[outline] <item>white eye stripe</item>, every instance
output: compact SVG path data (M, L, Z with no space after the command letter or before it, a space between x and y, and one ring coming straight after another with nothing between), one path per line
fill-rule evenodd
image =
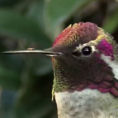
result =
M98 51L95 46L91 46L92 50L92 52L97 52Z
M83 48L87 46L91 47L92 51L93 52L97 52L98 51L94 45L91 45L87 43L82 45L80 44L81 45L77 46L75 50L81 52Z

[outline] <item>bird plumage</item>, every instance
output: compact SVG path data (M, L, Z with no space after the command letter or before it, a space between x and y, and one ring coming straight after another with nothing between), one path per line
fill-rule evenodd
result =
M118 99L116 98L115 98L108 93L104 94L96 90L86 89L80 92L76 91L72 92L59 92L55 93L56 103L57 101L58 114L58 118L117 118L118 116Z
M27 54L32 53L38 54L36 53L44 54L52 58L52 62L54 73L54 78L52 94L53 98L55 98L57 105L58 114L58 118L118 118L118 46L111 36L102 29L93 23L87 22L86 23L80 22L69 26L65 29L59 35L54 42L52 48L45 50L35 50L31 48L27 50L13 51L7 51L3 53L8 54L20 54L24 53Z
M56 100L58 112L58 117L61 118L117 118L118 116L118 112L117 114L118 108L118 72L117 68L118 66L117 56L118 54L118 47L116 43L110 35L96 25L92 23L87 22L85 23L80 23L72 25L71 25L64 30L56 39L56 40L53 45L53 51L59 52L63 52L63 56L56 57L52 57L52 61L54 73L53 95L54 95Z

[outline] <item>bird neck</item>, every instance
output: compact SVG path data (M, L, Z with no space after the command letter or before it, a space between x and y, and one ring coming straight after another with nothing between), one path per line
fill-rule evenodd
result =
M103 62L99 62L102 64L98 64L92 63L95 60L92 60L92 62L89 61L88 65L81 62L82 65L71 66L65 62L64 61L60 61L55 59L56 60L53 60L54 77L53 88L53 96L55 92L62 92L69 91L67 92L79 91L83 91L85 89L93 89L97 90L102 93L112 93L112 95L118 97L118 91L117 84L118 86L118 81L115 79L110 67L105 63ZM82 67L83 68L78 68L78 67Z

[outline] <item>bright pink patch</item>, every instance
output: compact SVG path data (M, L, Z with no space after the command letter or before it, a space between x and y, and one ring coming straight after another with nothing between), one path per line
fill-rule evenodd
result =
M113 47L112 46L107 40L103 39L99 44L97 47L104 55L112 57L110 58L113 59L114 59L113 52Z
M81 42L86 43L90 41L90 40L94 40L97 36L97 25L93 24L95 23L86 22L86 23L81 22L79 23L73 24L73 25L66 28L62 31L56 39L53 44L53 46L57 46L61 44L62 45L66 43L68 45L78 40L81 40Z
M117 89L113 87L113 89L112 87L110 91L114 96L118 97L118 90Z
M103 82L99 84L99 88L109 88L113 85L112 84L111 82L103 81Z
M115 82L115 88L117 88L118 90L118 82Z
M99 91L103 93L105 93L109 92L110 89L108 88L98 88Z
M58 36L54 42L53 45L54 46L59 42L63 42L65 40L65 36L73 29L70 27L68 27L59 35ZM60 39L61 39L61 40L60 41Z
M98 85L96 84L92 84L88 85L88 88L93 89L97 89L98 87Z
M96 83L98 82L93 83L95 82L87 82L80 84L76 90L81 91L84 89L89 88L90 89L94 89L100 91L102 93L111 93L113 96L118 97L118 82L116 81L112 78L112 81L107 81L107 79L106 79L99 83L100 82Z

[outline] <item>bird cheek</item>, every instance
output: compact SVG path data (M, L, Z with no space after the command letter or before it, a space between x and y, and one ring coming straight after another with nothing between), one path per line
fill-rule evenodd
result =
M96 62L100 64L103 64L105 62L101 59L101 55L103 55L99 52L95 52L94 54Z
M113 52L113 48L112 44L111 44L105 39L104 39L97 45L97 49L106 56L110 56L113 60L114 59Z

